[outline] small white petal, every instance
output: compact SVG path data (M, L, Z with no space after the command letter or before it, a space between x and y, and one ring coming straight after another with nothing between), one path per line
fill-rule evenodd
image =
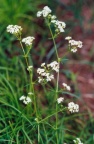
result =
M69 40L73 38L69 36L68 35L65 39L65 40Z
M65 98L61 97L57 99L57 103L59 104L63 102L65 100L63 99Z
M22 42L26 44L27 46L31 46L33 41L35 38L30 36L27 37L22 39Z
M25 98L24 94L23 96L20 97L19 100L24 100Z

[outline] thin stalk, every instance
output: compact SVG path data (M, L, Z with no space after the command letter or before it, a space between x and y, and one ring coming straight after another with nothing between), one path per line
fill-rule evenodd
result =
M40 132L39 123L38 125L38 144L39 144L40 140Z
M20 43L24 56L26 62L27 68L29 66L28 59L27 60L27 55L25 53L22 42L21 43L21 38L20 41L19 39ZM30 80L31 84L30 85L30 91L32 91L33 84L32 81L32 74L29 70Z
M24 56L24 57L26 61L27 67L29 66L27 58L25 54L25 53L22 42L21 41L20 39L20 43Z
M57 114L55 113L63 112L61 111L68 109L65 107L64 109L57 111L54 113L46 117L40 121L38 122L41 123L45 121L49 118L55 115Z
M32 81L33 77L33 72L29 71L30 79L30 91L32 91L34 95L34 107L36 115L36 118L38 118L37 106L36 102L36 98L34 89L33 80ZM29 66L28 60L27 57L29 55L26 55L24 50L23 45L21 41L21 37L20 40L19 39L21 47L23 52L26 63L27 67ZM39 130L39 123L38 126L38 141L39 139L39 135L40 137Z
M52 38L55 50L58 63L60 66L59 58L56 45L55 41L54 36L51 29L50 24L48 24L48 25ZM56 140L57 144L58 144L58 134L57 130L58 126L58 113L57 112L58 108L58 104L56 102ZM56 89L56 97L55 97L57 101L58 95L58 88L59 76L59 72L58 70L57 76Z
M57 59L57 61L59 57L58 54L57 49L54 37L51 29L50 24L48 24L49 29L51 34L54 45L55 51L56 53Z

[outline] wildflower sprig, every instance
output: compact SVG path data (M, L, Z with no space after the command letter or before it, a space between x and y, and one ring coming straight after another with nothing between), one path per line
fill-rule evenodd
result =
M25 59L27 67L28 72L29 70L30 81L30 85L28 86L30 86L29 90L34 92L34 88L33 84L34 84L32 80L33 76L32 66L29 65L28 56L29 53L32 46L33 40L36 38L29 36L27 37L22 39L22 30L21 26L15 25L9 25L7 28L7 32L8 32L14 35L15 37L16 35L17 40L19 40L23 53L23 56ZM21 101L22 99L24 104L28 104L30 101L31 103L31 101L30 97L26 96L28 97L22 96L20 99ZM35 93L34 95L34 99L33 97L34 101L34 106L36 115L37 117L36 99L35 101L36 97L35 99ZM26 47L25 49L24 47L22 43L22 42L25 43Z
M14 35L19 39L22 33L22 27L17 25L10 25L8 26L7 27L7 32L8 32Z
M75 102L71 102L69 103L68 104L68 109L71 113L78 112L79 112L79 105L74 103Z
M77 41L72 39L73 38L69 36L64 39L67 40L68 40L69 46L69 50L74 53L77 52L77 48L82 48L82 46L83 46L81 41Z
M71 91L69 90L71 90L70 85L69 87L66 83L62 83L63 86L65 90Z
M27 88L28 94L29 95L25 96L24 95L19 98L20 101L25 105L31 104L32 110L33 108L32 104L34 104L34 111L32 115L34 115L34 123L36 123L37 124L38 142L35 143L41 143L41 137L40 128L40 124L43 125L44 131L46 131L45 128L45 123L48 124L55 132L55 143L57 144L61 143L59 141L60 136L59 135L59 130L58 126L61 125L59 121L59 113L63 112L67 113L67 111L69 111L68 114L76 113L79 112L79 105L74 103L75 102L69 102L66 107L64 103L63 103L65 99L64 96L59 95L59 83L60 77L59 79L60 68L60 64L62 59L60 58L58 53L56 44L55 39L58 35L59 34L65 32L65 28L66 26L65 22L59 21L55 15L52 15L52 10L47 6L45 6L42 10L37 12L37 17L41 17L42 16L45 20L48 27L51 35L51 39L53 40L54 48L56 56L56 60L48 64L45 63L45 62L41 64L41 65L37 70L38 77L37 75L38 81L38 85L42 84L42 85L45 90L45 82L47 85L50 81L54 80L55 85L53 89L54 89L54 98L52 102L54 109L54 113L52 109L52 111L51 114L50 114L45 117L41 114L40 109L37 102L38 96L36 97L35 87L34 87L36 83L33 82L33 71L34 73L33 61L31 66L30 62L29 64L28 56L32 47L34 39L36 39L32 36L29 36L25 38L22 38L22 30L21 26L13 25L9 25L7 28L7 32L8 32L16 36L20 43L22 48L24 57L26 61L27 75L28 73L30 77L29 78L30 87ZM78 48L82 48L82 43L83 42L74 40L69 36L64 39L68 41L68 47L69 51L68 52L70 51L76 53ZM62 87L61 91L71 91L71 87L67 84L66 83L62 83ZM52 117L54 116L55 118L55 125L49 124L47 120ZM75 144L82 144L79 138L75 138L77 139L73 140ZM52 30L52 25L54 28L54 33ZM47 139L47 134L46 136L46 141ZM24 42L24 47L23 45ZM55 76L54 74L55 72ZM56 80L55 78L56 76Z
M37 17L43 16L45 19L47 25L48 25L52 38L54 45L55 50L58 64L58 67L60 67L61 58L59 58L56 45L55 40L55 39L57 36L59 34L63 32L65 32L65 28L66 26L65 22L60 22L62 21L57 20L56 16L52 15L51 12L52 12L49 7L45 6L41 12L40 10L37 14ZM67 40L68 40L69 44L69 50L72 52L76 52L77 50L77 48L81 48L82 47L82 43L83 42L79 41L71 40L73 39L69 36L64 39ZM57 112L57 103L59 104L63 102L64 98L63 97L59 97L58 99L58 89L59 85L58 87L59 77L59 70L58 68L57 75L56 90L56 97L55 97L57 102L56 105L56 112ZM78 112L79 110L79 105L72 102L71 101L68 105L67 109L68 107L68 109L71 113ZM41 76L46 75L45 71L47 70L45 69L38 69L40 73L39 73ZM71 90L70 86L69 86L65 83L63 83L64 90L68 90L69 91ZM57 129L58 114L56 113L56 129ZM58 144L58 134L56 130L56 142ZM55 29L55 31L53 34L52 28L51 30L51 25L53 25ZM39 81L40 83L43 79L43 77L39 77ZM41 64L44 66L42 67L45 67L45 63Z
M32 102L31 98L27 96L27 97L23 95L24 96L21 96L19 100L22 101L24 101L22 102L26 105L30 103L31 102Z
M81 138L75 138L77 139L73 140L74 144L83 144L80 139Z
M46 65L47 64L43 63L41 64L41 68L38 68L37 71L38 75L39 73L38 82L41 83L45 83L52 80L53 78L54 80L54 74L53 76L52 71L58 72L59 70L59 66L58 62L55 61L51 63Z
M57 99L57 103L60 104L64 101L64 97L61 97Z
M65 31L66 30L64 30L66 26L65 22L64 22L57 20L57 17L56 16L51 14L52 11L51 10L48 6L45 6L42 11L38 11L37 13L37 17L43 16L45 18L46 22L49 26L52 24L54 26L55 30L54 38L58 36L57 35Z
M22 39L22 42L26 44L26 46L31 46L33 41L35 38L30 36L27 37Z

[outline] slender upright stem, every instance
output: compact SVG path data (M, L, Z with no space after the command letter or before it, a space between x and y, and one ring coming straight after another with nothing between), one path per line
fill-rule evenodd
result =
M55 50L57 58L57 62L59 57L58 54L57 49L54 37L51 29L50 24L48 24L49 29L51 34L54 45Z
M49 28L52 38L54 45L55 50L57 59L59 66L60 66L59 58L56 45L55 41L54 36L51 29L50 24L48 24ZM58 108L58 104L56 102L56 140L57 144L58 144L58 130L57 132L58 126L58 113L57 112ZM58 97L58 90L59 76L59 72L58 70L57 76L56 89L56 101Z
M34 107L36 115L36 118L38 118L37 106L36 102L36 98L34 88L33 82L32 77L33 79L33 74L30 70L29 72L30 78L30 91L32 91L34 96ZM28 60L27 57L29 55L26 55L24 50L23 45L21 41L21 37L20 40L19 39L21 47L23 52L26 63L27 67L29 66ZM40 141L40 137L39 124L38 125L38 143Z
M40 140L40 134L39 123L38 125L38 144L39 144Z
M20 39L20 43L24 56L26 61L27 67L29 66L27 58L25 54L25 53L22 42L21 41Z

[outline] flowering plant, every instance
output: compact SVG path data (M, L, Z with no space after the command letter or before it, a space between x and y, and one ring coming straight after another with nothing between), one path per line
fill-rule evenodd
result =
M7 28L7 32L8 32L16 36L20 43L23 53L26 63L30 78L29 77L30 83L29 88L27 88L27 96L22 95L19 99L20 100L19 103L23 103L25 108L27 106L31 106L28 108L34 109L33 112L33 117L32 123L36 125L34 125L35 131L37 130L37 141L36 143L42 144L44 139L46 139L47 143L52 143L59 144L65 141L65 139L62 140L60 137L60 129L57 127L60 127L61 123L59 122L59 118L62 114L59 113L63 113L71 115L73 113L78 113L79 111L79 105L74 103L75 102L69 102L66 107L65 103L64 105L64 97L60 96L59 89L59 82L60 76L59 78L60 68L61 58L59 57L55 41L55 39L60 33L65 32L65 28L66 26L65 22L64 22L57 20L56 16L51 14L52 12L52 10L47 6L45 6L42 11L38 11L37 13L37 17L43 16L51 34L52 40L53 40L54 48L56 56L56 60L48 64L47 65L44 61L41 65L37 70L38 77L36 81L34 83L33 78L34 70L33 63L33 61L31 66L29 63L28 56L32 47L34 39L36 39L32 36L29 36L25 38L22 39L22 30L21 26L15 25L9 25ZM45 85L49 83L51 81L55 80L56 86L55 84L54 91L54 99L52 103L54 108L54 113L52 107L52 111L50 115L46 115L45 117L41 114L41 110L38 105L38 97L36 94L35 86L37 83L38 81L38 85L42 85L42 86L45 92ZM68 51L71 52L77 52L77 48L82 48L82 42L73 40L72 39L70 36L68 36L64 39L68 40ZM50 129L52 129L54 134L53 138L52 139L48 141L49 134L47 134L46 127L46 125L50 126ZM63 82L62 84L63 86L61 90L61 92L66 91L71 91L71 87L67 85L67 84ZM41 126L43 126L43 131L45 132L45 136L46 137L42 138ZM81 143L79 138L77 138L77 142L75 140L72 142L76 143L79 142L79 144ZM52 31L51 26L52 24L54 27L54 32ZM54 118L55 124L53 124L53 118L51 121L51 117L52 119L54 115ZM24 48L23 43L24 43L27 49L27 50ZM54 72L56 76L56 81L55 79ZM50 118L51 122L49 120Z

